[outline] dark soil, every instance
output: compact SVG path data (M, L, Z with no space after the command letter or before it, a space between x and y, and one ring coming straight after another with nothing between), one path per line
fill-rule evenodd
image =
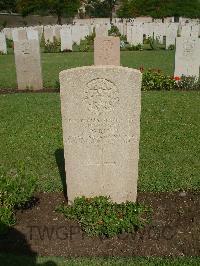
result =
M63 215L55 212L55 208L65 200L62 193L44 193L36 195L35 205L28 209L18 210L16 214L17 222L16 226L14 227L4 235L0 237L0 252L14 252L19 254L23 254L49 256L63 256L67 257L76 256L200 256L200 192L192 192L182 193L179 192L175 193L139 193L138 198L139 202L153 207L153 216L152 223L134 234L124 234L114 238L108 239L101 239L97 237L87 237L81 230L79 226L76 222L66 220Z

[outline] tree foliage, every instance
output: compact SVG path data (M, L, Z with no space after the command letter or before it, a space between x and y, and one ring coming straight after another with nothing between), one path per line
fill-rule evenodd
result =
M6 11L10 13L11 12L15 12L16 10L16 0L0 0L0 11Z
M49 14L56 15L58 18L58 23L61 24L61 21L62 17L74 17L80 7L81 1L79 0L18 0L17 5L18 9L23 16L27 16L29 14L33 13L45 15Z
M86 4L86 14L91 17L110 17L112 21L112 13L115 6L118 1L119 0L88 0Z
M200 1L198 0L121 0L121 6L119 10L118 11L118 16L121 17L127 17L147 16L151 16L155 18L161 18L171 16L180 16L192 18L196 18L200 17Z

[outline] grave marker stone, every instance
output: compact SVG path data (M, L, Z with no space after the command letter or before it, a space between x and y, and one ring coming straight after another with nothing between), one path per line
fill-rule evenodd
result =
M0 32L0 53L7 54L7 47L5 34L2 32Z
M60 73L61 95L61 105L64 147L66 176L68 196L69 202L73 202L76 197L84 196L91 197L103 195L110 196L113 201L119 203L129 201L135 202L137 195L138 163L139 157L140 122L141 100L141 87L142 75L140 71L118 66L91 66L89 67L82 67L63 71Z
M200 61L200 39L198 38L195 39L191 38L177 37L176 41L176 45L175 66L175 74L173 75L180 77L183 75L188 76L193 76L197 78L199 77Z
M63 27L60 32L61 40L61 51L70 50L72 51L72 47L73 43L72 40L72 36L71 27Z
M120 64L120 38L118 37L114 37L110 36L108 37L96 37L94 41L94 64L97 65L114 65L119 66Z
M17 34L15 36L14 45L14 49L16 69L17 77L18 89L20 90L24 90L28 89L33 90L39 90L43 89L42 74L41 68L40 53L40 46L39 41L38 34L32 32L32 34L30 33L26 35L26 31L22 30L19 30Z

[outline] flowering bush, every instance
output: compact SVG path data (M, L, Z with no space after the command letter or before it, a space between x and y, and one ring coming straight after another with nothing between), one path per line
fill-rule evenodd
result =
M165 90L169 91L175 89L177 85L175 79L174 79L169 76L162 74L160 70L152 70L144 71L144 68L142 67L141 66L140 71L143 72L142 89L143 91L158 90Z

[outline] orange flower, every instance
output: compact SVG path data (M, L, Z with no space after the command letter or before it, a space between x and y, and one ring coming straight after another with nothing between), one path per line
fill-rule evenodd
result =
M182 79L180 77L176 76L174 78L175 81L180 81Z

